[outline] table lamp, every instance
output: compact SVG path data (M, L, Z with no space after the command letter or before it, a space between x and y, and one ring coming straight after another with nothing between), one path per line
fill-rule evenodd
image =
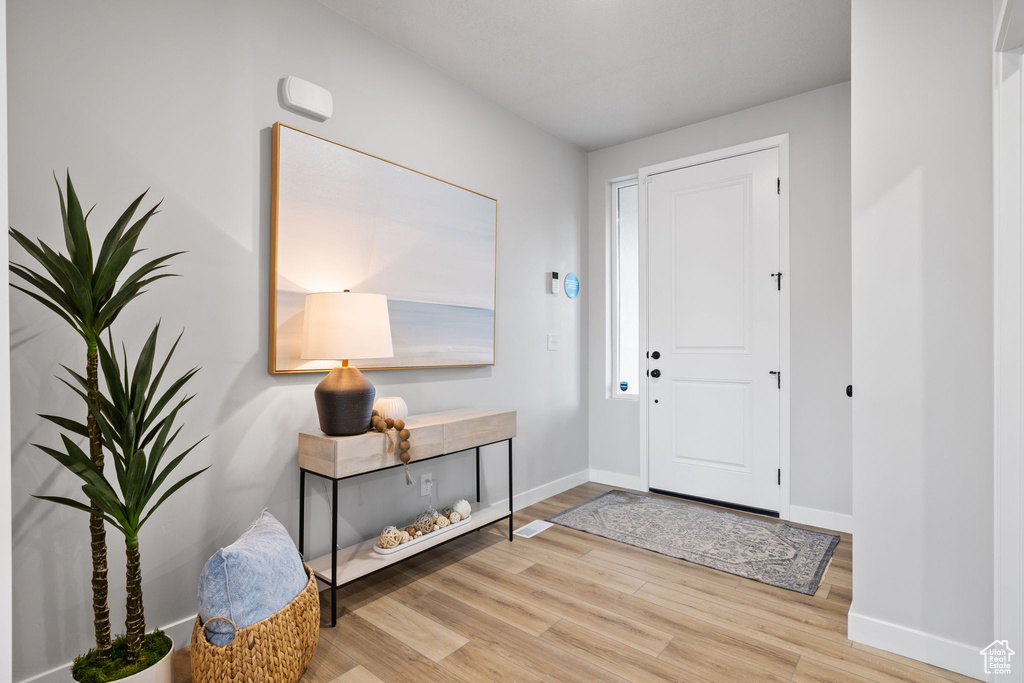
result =
M356 367L349 365L349 360L393 357L393 348L386 295L345 292L310 293L306 296L301 357L305 359L342 361L316 386L315 397L321 431L330 436L343 436L364 433L369 429L375 394L375 388Z

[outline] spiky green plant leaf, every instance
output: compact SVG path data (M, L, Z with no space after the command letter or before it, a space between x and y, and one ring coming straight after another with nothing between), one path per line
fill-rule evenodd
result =
M66 196L56 179L67 255L61 254L41 241L36 242L12 227L8 233L46 272L35 271L22 264L12 263L10 272L26 286L13 285L28 294L64 319L91 345L96 343L103 331L109 327L128 303L145 292L145 287L156 280L175 275L159 271L167 267L168 260L184 252L175 252L152 259L126 275L127 266L139 252L137 242L148 222L158 212L159 202L132 224L132 220L148 191L144 192L135 199L107 232L95 260L87 222L89 214L83 212L80 200L68 173Z
M102 433L104 446L114 462L119 492L112 488L82 450L66 436L62 436L63 450L38 447L85 481L83 490L93 503L129 537L137 537L143 523L170 495L204 470L187 475L160 493L169 476L202 439L174 456L170 456L170 449L182 429L177 420L180 411L193 399L194 395L181 396L183 389L199 368L193 368L161 387L169 362L181 339L179 335L164 358L158 360L159 322L148 336L135 362L129 364L126 348L123 364L109 351L114 341L109 334L106 344L101 340L97 349L106 389L96 400L91 400L81 376L69 370L74 382L63 380L86 404ZM82 425L72 420L50 416L50 421L80 435Z

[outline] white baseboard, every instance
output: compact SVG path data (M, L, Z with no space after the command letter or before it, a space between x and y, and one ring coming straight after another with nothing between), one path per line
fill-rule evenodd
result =
M589 480L597 483L620 488L635 490L641 490L640 476L634 475L627 475L615 472L593 469L589 469Z
M848 636L850 640L898 654L967 676L982 680L991 680L984 672L984 663L980 651L983 646L973 646L858 614L851 611L848 616Z
M69 662L61 666L39 674L27 679L22 679L22 683L66 683L72 679L70 670L72 662Z
M800 506L790 505L789 521L846 533L853 533L853 516L845 514Z
M589 481L589 470L582 470L530 490L518 493L514 497L514 509L519 510L575 487ZM501 499L491 503L496 506L506 504L508 499Z
M175 649L179 650L189 646L191 640L193 627L196 620L196 614L193 615L160 628L172 639Z
M190 642L195 615L194 615L168 625L160 627L172 640L174 649L179 650L189 646ZM71 680L70 670L72 661L65 664L27 679L23 679L22 683L66 683Z

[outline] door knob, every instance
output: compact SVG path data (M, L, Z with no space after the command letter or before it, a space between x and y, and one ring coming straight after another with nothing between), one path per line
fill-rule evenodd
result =
M655 351L651 353L651 358L656 360L660 359L661 355L659 351Z
M650 376L654 378L658 378L662 375L659 369L654 369L650 371Z

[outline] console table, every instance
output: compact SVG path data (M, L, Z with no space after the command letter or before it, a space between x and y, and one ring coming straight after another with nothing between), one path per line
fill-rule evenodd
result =
M306 474L332 481L332 514L331 553L307 562L315 576L331 588L331 626L337 623L337 590L342 586L463 535L507 518L509 522L509 541L513 539L513 457L512 440L516 435L516 412L478 409L463 409L408 417L405 422L410 434L410 462L419 462L473 449L476 453L476 500L470 522L448 532L435 532L413 546L390 554L380 554L372 549L378 539L374 538L342 549L338 549L338 482L349 478L403 466L397 447L388 445L395 435L375 432L343 437L330 437L318 432L300 432L298 452L300 472L299 551L304 558ZM508 506L480 506L480 447L502 442L508 443L509 487Z

